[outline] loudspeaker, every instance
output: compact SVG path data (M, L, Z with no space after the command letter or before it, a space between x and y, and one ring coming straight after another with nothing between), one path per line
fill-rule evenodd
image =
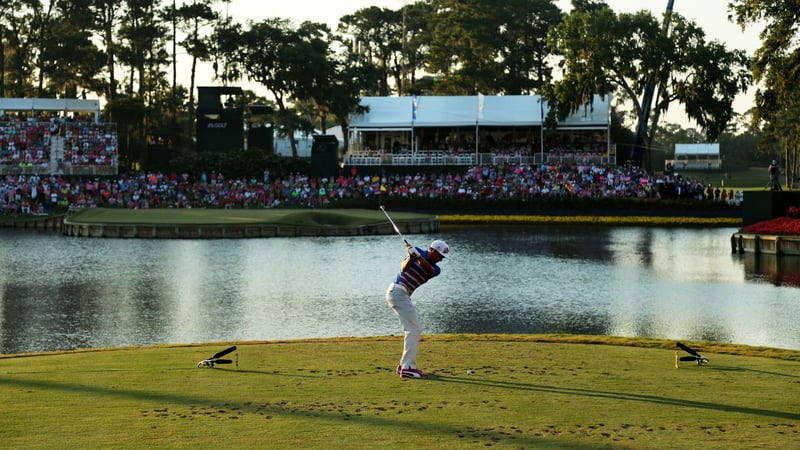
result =
M248 131L248 149L252 150L257 148L269 154L274 153L274 148L273 127L269 126L254 126L252 124Z
M335 178L338 173L339 165L339 158L338 151L339 147L338 140L335 135L314 135L313 139L311 157L311 176L319 178Z

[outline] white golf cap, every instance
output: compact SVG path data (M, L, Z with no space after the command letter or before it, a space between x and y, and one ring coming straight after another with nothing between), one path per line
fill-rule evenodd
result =
M436 250L441 256L445 258L449 257L449 247L447 243L442 240L435 240L430 244L430 248Z

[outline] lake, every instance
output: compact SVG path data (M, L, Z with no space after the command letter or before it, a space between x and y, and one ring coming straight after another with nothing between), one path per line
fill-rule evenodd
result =
M402 242L397 236L194 240L100 239L67 237L44 231L0 229L0 354L70 349L179 343L386 335L401 335L400 325L383 298L387 286L394 278L405 254ZM681 340L705 340L800 350L800 257L731 253L730 238L735 228L673 228L578 226L443 227L440 235L406 235L406 239L422 247L440 236L450 244L453 257L441 263L442 275L423 286L413 296L426 333L564 333L645 337Z

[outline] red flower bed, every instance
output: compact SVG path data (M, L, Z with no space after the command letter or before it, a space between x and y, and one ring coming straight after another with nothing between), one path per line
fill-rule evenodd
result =
M783 216L774 219L755 223L747 226L740 229L741 232L748 233L770 234L777 235L800 235L800 218L796 218Z

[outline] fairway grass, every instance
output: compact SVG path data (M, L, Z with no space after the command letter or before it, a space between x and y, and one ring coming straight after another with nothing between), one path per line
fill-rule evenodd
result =
M705 343L689 343L712 361L703 367L684 362L676 369L674 341L586 336L490 335L424 335L418 362L433 375L427 380L405 380L393 373L402 345L401 337L389 337L231 343L96 350L45 354L0 356L0 392L5 406L0 421L0 437L7 448L177 448L196 447L296 449L349 448L359 449L392 448L445 449L478 448L794 448L800 440L800 352ZM196 368L197 362L234 343L239 348L229 356L239 363L210 369Z
M70 223L101 224L149 224L230 225L256 225L260 224L304 226L357 226L382 224L387 222L386 216L379 210L349 209L172 209L165 208L155 209L90 208L78 211L66 220ZM403 212L393 212L392 216L395 221L431 219L434 215Z
M388 223L386 217L379 211L359 209L262 209L258 210L190 209L151 209L139 210L98 208L81 210L65 220L69 224L99 224L116 225L137 224L160 225L280 225L307 227L349 227L374 226ZM737 226L741 224L741 217L630 216L557 215L502 214L446 214L437 216L444 225L474 224L517 224L521 225L544 224L636 225L675 226ZM436 215L408 212L392 212L392 218L399 223L410 221L425 221L435 219Z

